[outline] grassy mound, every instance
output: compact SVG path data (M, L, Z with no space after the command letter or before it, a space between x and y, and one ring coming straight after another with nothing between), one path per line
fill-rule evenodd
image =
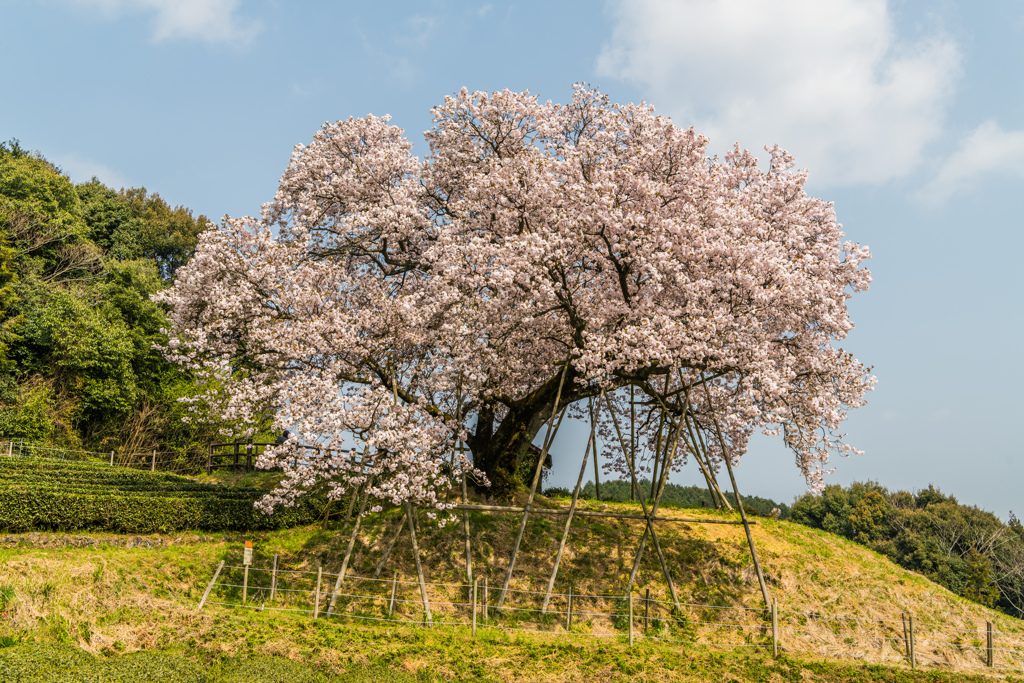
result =
M307 524L316 519L322 501L308 500L299 506L266 515L254 509L253 505L265 492L257 488L222 486L167 474L134 470L91 463L0 457L0 529L10 532L37 530L98 530L129 533L169 532L186 529L245 530L265 530Z

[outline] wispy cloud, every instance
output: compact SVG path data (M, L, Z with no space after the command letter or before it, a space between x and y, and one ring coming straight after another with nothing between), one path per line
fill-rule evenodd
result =
M106 185L115 189L130 187L128 180L118 172L106 165L74 154L70 154L51 158L54 163L76 183L86 182L95 177Z
M943 162L930 182L917 197L926 203L941 204L952 195L970 191L983 179L1004 176L1024 179L1024 130L1006 131L994 121L985 121L962 139L958 148Z
M796 154L799 165L810 168L815 179L830 184L879 183L906 175L920 163L925 147L940 136L946 106L959 73L960 53L953 41L937 33L912 43L898 40L885 0L775 0L614 0L612 8L616 22L613 35L598 57L598 73L645 87L660 111L674 115L679 124L692 125L711 138L713 151L721 152L737 141L754 150L776 142Z
M147 12L153 15L154 24L152 38L157 42L175 39L192 39L206 42L243 46L249 44L263 30L260 21L239 16L240 0L73 0L76 4L95 8L113 17L132 12Z

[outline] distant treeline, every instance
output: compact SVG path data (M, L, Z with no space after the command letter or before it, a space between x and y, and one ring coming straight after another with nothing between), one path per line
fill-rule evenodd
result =
M1024 525L1011 513L1007 524L991 513L962 503L931 486L915 493L904 491L891 492L876 482L853 484L847 488L827 486L821 495L804 495L792 507L792 520L843 536L883 554L902 567L918 572L963 597L1018 617L1024 617Z
M666 485L661 504L672 507L691 508L714 508L714 504L708 490L695 486L682 486L670 483ZM781 514L780 519L787 519L790 515L790 506L760 497L743 495L742 499L744 504L744 509L753 515L769 516L774 508L778 508ZM630 500L630 482L622 480L601 481L600 490L602 500L626 501ZM564 488L555 487L545 489L544 494L549 497L571 497L572 491ZM581 490L581 498L591 500L597 498L594 482L590 480ZM646 500L651 498L651 482L647 479L640 479L639 487ZM731 493L725 494L731 505L736 506L735 496Z

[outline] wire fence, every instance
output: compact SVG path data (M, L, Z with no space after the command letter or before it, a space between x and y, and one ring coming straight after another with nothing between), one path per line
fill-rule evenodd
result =
M273 567L225 565L218 567L200 603L232 608L299 613L314 619L366 621L450 627L470 627L472 633L485 628L560 637L618 639L630 644L644 640L680 646L717 650L754 650L867 663L946 669L1024 672L1024 632L1000 632L990 622L971 625L942 624L916 621L909 615L880 620L765 608L677 602L647 590L624 594L615 590L597 593L572 590L550 593L545 606L545 590L509 589L501 600L500 589L483 576L470 583L422 583L396 574L385 579L346 574L340 582L336 573L279 568L276 559Z
M192 476L209 473L214 469L228 469L248 472L253 470L256 458L268 444L239 441L225 444L211 444L204 450L160 450L99 452L51 446L24 439L0 437L0 456L47 459L109 465L108 466L186 476Z

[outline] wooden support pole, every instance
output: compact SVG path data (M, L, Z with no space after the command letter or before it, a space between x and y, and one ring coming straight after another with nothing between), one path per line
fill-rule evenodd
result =
M640 502L644 518L647 522L646 528L649 530L653 544L659 558L663 574L669 587L672 599L678 611L680 607L677 592L655 532L652 518L648 511L645 501L641 498ZM605 401L613 422L617 436L624 453L625 449L624 440L615 414L606 395ZM637 479L635 470L627 458L632 483L636 484ZM631 591L632 585L626 588Z
M152 453L151 468L151 472L155 472L155 468L156 458L157 451L155 449Z
M531 507L541 476L542 471L551 443L564 415L564 410L553 431L552 426L555 417L558 412L561 394L565 379L570 364L567 360L562 373L551 414L548 420L548 428L543 447L536 466L528 499L523 511L523 515L514 545L508 569L498 599L497 607L499 611L504 602L514 569L519 548L523 538Z
M236 439L233 444L234 448L234 455L232 471L233 473L237 471L239 463L239 453L240 455L239 447L239 443Z
M991 668L994 667L994 638L992 622L988 621L986 623L986 661L987 667Z
M483 618L486 622L489 617L489 608L488 610L489 598L488 579L485 575L484 579L483 602Z
M628 599L628 626L629 646L632 647L634 643L634 631L633 620L634 613L633 592L630 590L627 595Z
M110 451L110 457L109 461L111 466L115 465L114 464L114 451ZM10 453L7 454L10 455Z
M376 567L373 576L374 580L378 578L404 527L406 513L403 509L402 515L399 520L399 523L392 537L385 548L381 558Z
M599 461L595 432L595 417L592 398L589 401L589 410L591 422L591 439L593 443L594 459L595 491L595 496L598 501L601 501L599 475Z
M347 524L351 521L353 512L355 508L355 503L359 495L360 486L359 488L358 484L353 491L346 514L342 524Z
M327 612L327 616L331 616L336 602L338 593L342 584L354 547L360 527L362 517L365 511L369 496L368 489L364 493L354 525L352 530L340 572L337 578Z
M269 600L273 600L275 598L277 586L278 575L279 555L275 553L273 557L271 584Z
M406 512L406 516L410 533L413 552L418 578L424 612L425 620L428 625L432 623L432 619L423 571L422 568L415 529L414 518L410 501L405 501Z
M209 596L212 589L224 566L225 562L222 560L218 565L213 576L204 593L198 606L197 611L201 610Z
M245 565L243 569L243 588L242 603L244 606L247 602L248 575L249 573L249 565Z
M914 621L912 615L908 615L908 623L909 637L908 642L910 663L912 668L916 668L915 636L914 635Z
M745 512L731 462L731 457L717 420L712 412L712 418L716 433L719 440L723 456L732 485L737 505L744 527L756 572L765 603L767 607L771 602L769 594L750 529ZM703 385L707 397L709 409L712 405L712 398L706 381Z
M389 603L388 617L393 618L395 609L398 578L398 572L395 570L391 591Z
M569 534L571 525L576 508L583 479L586 471L591 445L594 441L595 430L592 423L590 437L587 443L581 468L571 501L562 535L558 547L542 607L542 614L546 612L556 579L565 545ZM604 390L600 393L603 397Z
M465 541L466 563L466 576L469 583L473 583L471 533L469 517L469 511L464 509L463 512L463 528ZM462 496L464 505L468 505L468 492L467 487L466 474L463 473L461 485L462 485ZM461 451L461 442L460 444L460 453Z
M214 450L213 442L209 442L209 447L207 459L207 475L212 474L213 464L212 460L213 456L213 448Z
M313 618L314 620L318 618L319 610L320 595L322 575L322 566L318 566L317 579L314 596L313 613Z
M772 642L773 646L773 657L777 658L779 649L778 638L778 614L777 599L773 599L771 605Z
M471 587L472 597L471 601L472 605L472 636L476 637L477 617L477 611L478 579L474 579Z
M455 504L450 507L456 510L471 510L484 512L524 514L525 508L521 507L474 504ZM704 524L743 525L742 521L668 517L660 516L648 517L653 521L675 523ZM582 517L619 519L647 520L649 518L641 514L616 513L576 509L572 515ZM551 509L537 508L529 510L531 515L550 516L558 517L568 515L568 509ZM749 520L748 524L757 525L757 520Z

